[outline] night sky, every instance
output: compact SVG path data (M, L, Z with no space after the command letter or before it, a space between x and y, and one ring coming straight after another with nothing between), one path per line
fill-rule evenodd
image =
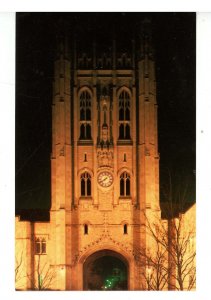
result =
M196 72L196 13L59 13L17 13L16 18L16 208L50 208L50 164L51 142L51 114L53 67L55 43L55 36L60 34L64 24L67 31L75 29L78 33L76 37L78 40L94 34L101 38L102 46L106 35L114 33L114 27L118 35L120 44L124 45L125 37L132 38L131 32L137 31L141 20L146 17L150 18L152 22L152 31L155 53L157 85L158 119L159 139L161 199L165 201L165 195L163 191L168 183L168 174L170 173L176 190L187 184L189 188L188 201L195 201L195 138L196 116L195 82Z

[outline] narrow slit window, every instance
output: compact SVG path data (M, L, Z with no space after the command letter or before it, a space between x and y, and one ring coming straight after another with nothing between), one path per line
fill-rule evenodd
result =
M127 224L124 224L123 230L125 235L126 234L128 233L127 227Z
M86 224L84 224L84 235L87 235L88 233L88 225Z

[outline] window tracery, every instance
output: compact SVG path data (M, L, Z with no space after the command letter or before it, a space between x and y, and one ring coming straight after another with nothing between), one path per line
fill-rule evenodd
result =
M126 140L130 139L130 97L127 91L123 90L119 96L118 103L119 101L119 139L122 140Z
M82 92L80 96L80 140L89 140L92 138L91 135L91 97L90 93L86 90Z

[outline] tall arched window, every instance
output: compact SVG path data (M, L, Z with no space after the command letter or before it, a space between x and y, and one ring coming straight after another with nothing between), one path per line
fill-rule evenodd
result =
M91 139L91 97L90 93L86 90L82 92L80 96L80 139L83 140Z
M124 197L129 196L130 196L130 176L127 172L123 172L120 176L120 196Z
M126 140L130 139L130 118L131 120L130 113L130 97L128 92L124 90L120 93L118 101L119 105L119 139L124 139L122 140L128 139Z
M86 172L82 174L80 179L81 181L81 196L84 197L91 196L91 177L89 173Z

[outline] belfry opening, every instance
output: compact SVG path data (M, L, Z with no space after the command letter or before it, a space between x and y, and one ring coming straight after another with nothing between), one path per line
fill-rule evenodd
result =
M83 265L83 290L91 290L96 291L101 290L105 291L108 290L128 290L128 264L125 258L120 254L114 251L110 250L102 250L94 253L88 257L85 261Z

